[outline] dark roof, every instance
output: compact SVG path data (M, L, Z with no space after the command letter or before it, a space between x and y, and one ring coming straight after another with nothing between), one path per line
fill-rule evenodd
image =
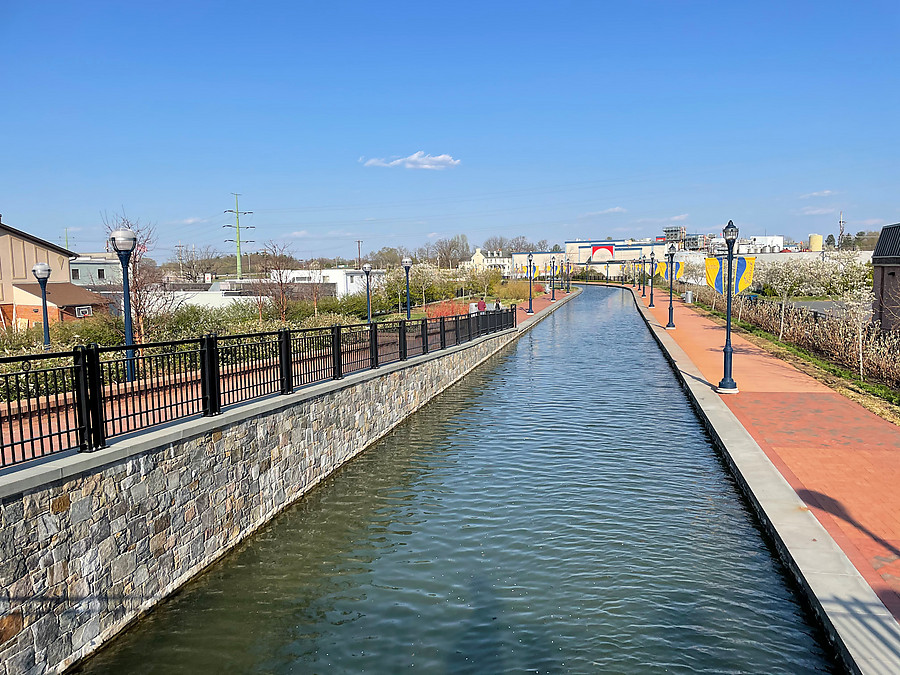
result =
M109 299L68 282L47 283L47 300L58 307L96 305L109 305ZM39 283L26 283L14 284L14 287L40 298L41 292Z
M882 229L873 254L873 264L900 264L900 223L892 225L886 226Z
M0 223L0 235L5 234L10 234L26 240L38 245L52 250L71 258L76 256L76 253L52 243L35 236L11 227L4 223Z

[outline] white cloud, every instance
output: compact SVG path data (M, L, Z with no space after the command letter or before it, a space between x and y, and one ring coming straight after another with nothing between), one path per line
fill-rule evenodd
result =
M858 225L869 226L873 226L882 225L886 222L884 219L876 218L872 218L874 219L869 219L858 221Z
M407 157L389 159L373 158L366 160L363 156L358 160L368 167L401 167L409 169L417 169L440 170L459 165L461 161L447 154L435 156L425 154L424 151L418 151Z
M656 223L679 222L687 220L690 215L686 213L670 217L660 218L646 218L638 219L634 222L639 223Z
M439 233L435 232L432 232L427 235L427 238L431 239L435 238L439 236Z
M685 213L686 214L682 214L675 216L671 217L669 220L673 222L679 222L687 220L689 214Z
M601 215L613 214L620 213L626 213L627 211L624 207L617 206L598 211L588 212L580 215L579 217L583 218Z
M831 214L835 213L836 208L831 208L825 207L821 208L815 207L805 207L801 210L801 214L810 216L813 215L824 215Z
M286 236L293 238L303 238L309 236L308 230L301 230L299 231L293 231Z
M173 221L169 224L180 225L192 225L200 223L206 222L206 219L202 218L192 217L184 219L181 220Z
M826 197L835 194L833 190L824 190L805 194L800 196L801 199L806 199L816 197Z

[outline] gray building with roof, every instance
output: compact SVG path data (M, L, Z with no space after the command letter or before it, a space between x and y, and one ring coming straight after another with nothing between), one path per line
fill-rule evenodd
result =
M883 329L888 330L900 330L900 223L892 225L885 226L882 230L872 256L873 270L873 283L875 296L874 307L874 318L880 321Z

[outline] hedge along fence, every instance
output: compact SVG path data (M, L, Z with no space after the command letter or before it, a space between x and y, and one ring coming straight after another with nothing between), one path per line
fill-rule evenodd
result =
M806 308L789 305L785 309L783 341L858 373L862 370L864 380L871 380L900 390L900 333L893 331L882 331L877 322L870 322L861 326L846 316L835 316L812 311ZM779 332L781 317L781 303L761 298L738 295L733 298L733 318L745 322L777 336ZM725 312L725 298L708 286L683 285L683 289L692 291L697 302L718 311ZM862 355L862 364L860 364L860 350Z

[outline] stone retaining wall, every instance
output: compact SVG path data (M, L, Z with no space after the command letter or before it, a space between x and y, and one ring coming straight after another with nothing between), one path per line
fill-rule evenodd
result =
M450 349L305 389L301 392L249 404L215 417L195 420L116 442L96 453L71 455L0 478L0 674L59 672L92 651L310 489L452 383L518 336L515 329Z

